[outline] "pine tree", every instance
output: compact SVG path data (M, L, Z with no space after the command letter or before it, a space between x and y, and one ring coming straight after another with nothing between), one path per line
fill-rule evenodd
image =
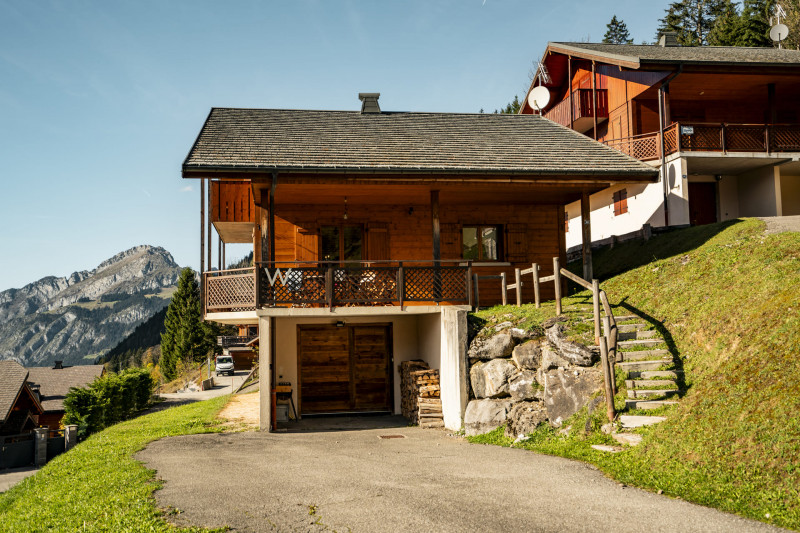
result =
M714 46L736 46L739 38L740 30L740 16L737 5L730 0L726 0L725 4L721 13L717 18L708 36L708 44Z
M186 267L181 272L177 289L173 296L167 311L165 322L165 331L161 336L161 355L160 366L166 379L171 380L176 378L176 365L179 360L201 360L207 353L207 344L206 333L202 326L199 289L193 269Z
M788 26L789 30L788 38L782 42L782 47L800 50L800 0L784 0L780 2L786 13L786 17L781 21Z
M634 40L630 38L630 34L624 21L617 19L615 14L607 26L607 31L605 34L602 42L610 44L631 44Z
M494 111L495 114L518 114L522 104L519 100L517 95L515 95L513 101L509 103L503 108Z
M683 0L676 2L672 2L666 10L665 17L660 22L657 38L664 32L676 32L678 41L682 46L702 46L708 44L708 36L718 16L722 14L726 6L726 0Z
M744 0L739 32L738 46L749 47L772 47L772 41L769 36L770 25L769 20L774 4L774 0Z

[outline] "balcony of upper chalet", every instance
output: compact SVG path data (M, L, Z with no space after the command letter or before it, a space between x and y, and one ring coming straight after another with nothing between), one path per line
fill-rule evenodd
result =
M362 112L290 110L213 109L183 165L183 178L201 180L204 197L201 201L203 235L201 243L203 263L211 265L215 231L221 243L251 243L256 263L249 269L207 271L201 267L204 313L215 320L234 320L281 311L287 308L307 308L330 312L339 307L384 307L402 311L408 306L470 305L476 300L474 276L513 276L515 268L529 269L536 262L546 277L555 257L564 257L564 206L616 183L655 182L657 171L591 139L577 135L537 116L478 114L380 112L375 94L362 95ZM480 304L501 302L500 283L480 283ZM523 287L527 297L532 297L532 286Z
M569 127L572 123L572 129L582 133L586 132L594 127L596 117L598 125L604 122L609 118L608 99L608 89L579 88L572 91L572 94L556 104L545 113L545 117L558 123ZM572 107L572 115L570 115L570 107Z

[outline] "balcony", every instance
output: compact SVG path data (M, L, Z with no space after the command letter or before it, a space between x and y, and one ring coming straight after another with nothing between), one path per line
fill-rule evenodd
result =
M217 336L217 345L223 348L239 347L243 347L258 337L257 335L253 335L249 336Z
M690 152L694 151L731 153L756 152L770 153L779 152L800 152L800 125L794 124L759 125L745 124L674 123L664 130L664 150L666 155L678 152ZM606 142L607 145L642 161L653 160L661 157L658 132L645 134Z
M401 306L411 303L470 305L472 267L469 262L457 261L423 262L415 261L331 262L258 263L256 268L205 272L205 313L249 311L266 307L304 307L331 308L345 306Z
M573 113L572 117L573 123L573 129L580 132L584 132L593 127L594 121L592 89L578 89L572 92ZM570 117L569 98L567 98L550 109L545 115L545 117L565 126L570 127ZM597 89L597 116L599 122L608 118L608 98L606 89Z

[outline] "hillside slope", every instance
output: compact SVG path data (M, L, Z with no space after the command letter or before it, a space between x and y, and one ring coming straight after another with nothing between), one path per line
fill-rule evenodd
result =
M95 358L117 344L138 325L166 306L179 276L180 269L168 252L162 248L149 246L137 246L114 256L90 271L76 272L64 278L47 277L19 289L12 289L0 292L0 359L13 359L27 366L47 366L57 359L69 364L92 364Z
M631 454L630 480L682 497L785 526L800 528L800 385L800 233L765 234L763 221L753 219L693 228L662 235L644 243L628 243L595 255L595 269L609 295L623 307L646 316L669 333L683 365L689 390L667 421L657 426Z

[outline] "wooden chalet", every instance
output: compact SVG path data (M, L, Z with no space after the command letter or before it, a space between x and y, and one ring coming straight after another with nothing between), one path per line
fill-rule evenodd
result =
M8 360L9 361L0 361L0 437L28 433L39 426L43 408L36 393L27 381L29 372L17 362ZM0 468L5 462L0 457Z
M467 399L465 369L466 313L479 297L482 305L501 302L499 281L474 287L474 275L513 275L514 268L541 264L542 276L552 272L553 257L565 258L564 206L617 183L644 184L656 181L656 169L540 116L387 112L379 110L378 93L361 93L361 112L213 108L183 165L183 178L201 181L201 270L212 263L212 231L218 235L218 264L221 268L225 243L253 243L255 267L201 273L205 319L226 323L258 326L261 383L270 369L272 383L291 381L294 401L302 414L361 411L400 412L398 363L421 358L440 371L445 426L459 429ZM261 385L262 428L269 429L273 406L268 387ZM531 287L525 286L525 296L532 299Z
M631 186L620 184L591 196L592 241L637 230L644 224L667 226L710 223L746 216L800 215L800 51L741 47L680 47L673 34L665 34L658 45L617 45L598 43L549 43L532 86L544 85L550 90L551 100L541 111L544 116L658 168L665 177L659 184ZM568 247L581 245L580 207L577 202L567 206L569 220L567 234ZM526 99L521 114L535 113Z

